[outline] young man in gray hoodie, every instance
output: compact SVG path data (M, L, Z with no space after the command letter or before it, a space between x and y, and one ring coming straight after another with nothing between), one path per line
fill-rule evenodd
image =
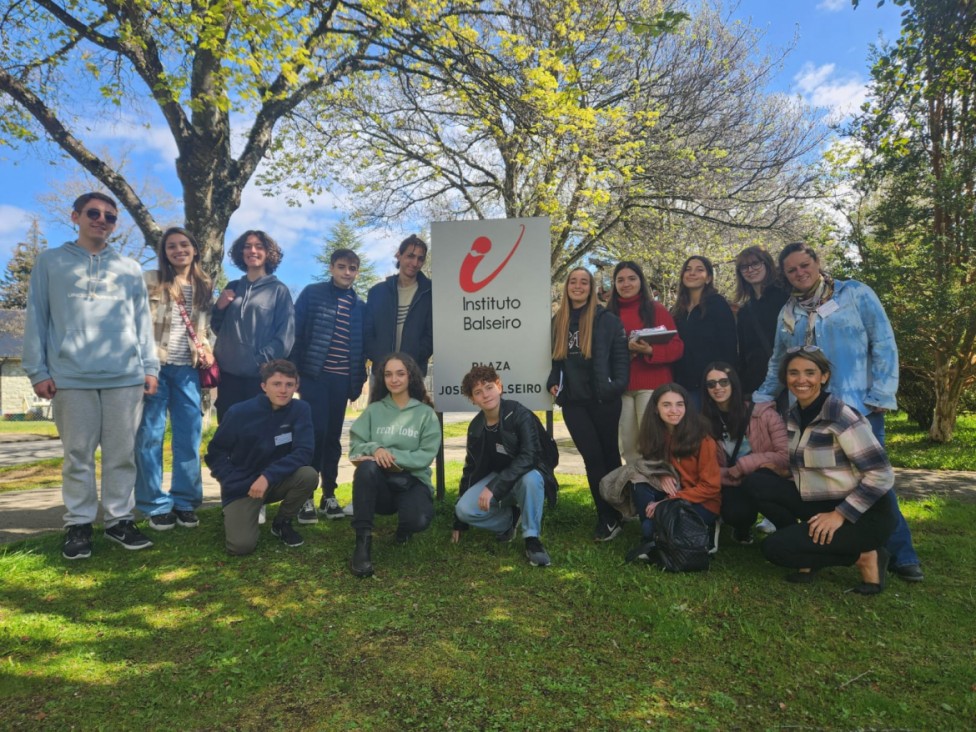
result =
M67 559L83 559L91 556L92 528L99 507L95 473L95 450L102 447L102 504L106 538L132 551L153 546L133 522L135 472L134 438L141 419L143 394L155 394L159 366L144 281L139 264L107 246L119 212L115 201L103 193L86 193L74 201L71 220L78 230L77 240L39 254L30 278L24 342L23 366L38 396L52 400L54 417L64 448L63 487L66 533L62 554Z

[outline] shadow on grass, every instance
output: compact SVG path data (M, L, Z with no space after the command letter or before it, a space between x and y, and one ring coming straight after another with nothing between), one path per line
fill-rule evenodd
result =
M456 729L460 730L705 728L802 726L957 728L973 715L972 626L976 507L936 502L929 507L909 503L906 512L924 514L916 536L929 579L915 587L892 580L888 591L875 599L843 594L855 582L854 569L825 570L815 585L799 588L781 583L781 571L763 563L757 549L724 542L710 573L672 576L622 562L624 553L637 538L636 524L610 545L590 540L593 510L580 478L566 478L558 507L547 515L543 536L555 564L549 569L530 568L522 555L522 543L498 544L488 532L469 531L458 546L449 543L453 497L438 505L433 527L402 548L393 544L393 519L380 519L374 545L375 578L359 581L346 570L354 535L345 520L300 527L307 544L288 550L264 529L257 553L247 558L224 555L219 510L203 511L201 528L153 534L154 549L130 553L97 537L92 560L68 564L59 557L59 536L10 546L0 554L0 727L12 729L127 727L149 729Z

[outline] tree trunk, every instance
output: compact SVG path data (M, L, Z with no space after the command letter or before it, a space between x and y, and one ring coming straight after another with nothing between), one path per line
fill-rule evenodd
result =
M940 443L947 443L952 440L956 419L959 400L964 380L960 374L960 370L947 365L939 365L937 369L934 380L935 392L935 405L932 424L929 430L929 437L932 441Z

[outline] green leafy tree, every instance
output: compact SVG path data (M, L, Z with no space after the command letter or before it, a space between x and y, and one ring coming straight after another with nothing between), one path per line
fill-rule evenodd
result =
M30 275L37 257L40 252L47 247L47 243L40 230L38 218L34 218L28 231L26 242L18 243L6 267L0 286L0 308L14 310L26 309Z
M419 39L438 38L437 28L468 6L466 0L405 0L391 5L385 0L353 0L345 3L289 0L175 0L170 2L93 0L26 0L4 3L0 18L0 140L7 144L36 143L47 138L111 191L135 222L148 243L155 243L162 231L151 209L124 173L92 148L102 123L116 122L120 115L146 120L147 106L161 115L177 149L176 169L182 188L183 220L201 242L204 267L215 275L223 255L223 239L230 218L240 205L242 192L268 151L277 125L315 92L355 93L348 84L357 73L373 73L400 61Z
M349 222L347 218L343 217L333 226L322 247L322 252L314 257L322 266L322 272L313 278L318 281L324 281L330 278L330 259L333 252L338 249L348 249L353 251L360 257L360 264L359 273L352 289L364 300L370 287L379 280L372 263L365 255L363 242L356 230Z
M853 176L863 195L851 236L858 248L861 274L877 289L899 337L903 381L931 394L930 416L929 437L937 443L952 439L960 395L976 378L976 4L967 1L925 0L894 0L904 8L899 38L893 45L880 49L871 72L870 98L852 128L853 137L864 149Z
M823 140L823 131L795 101L763 91L778 62L758 55L759 37L749 27L724 23L715 9L706 5L691 19L677 3L601 0L583 3L554 0L512 0L501 14L485 15L445 36L437 47L417 46L411 65L393 77L377 77L357 86L357 94L315 101L319 113L298 119L282 133L320 152L310 156L309 174L299 185L337 179L363 203L357 214L385 223L417 215L433 218L549 217L552 225L551 257L553 277L560 280L567 268L631 226L653 231L655 219L704 222L722 229L781 230L792 217L792 205L808 196L814 178L803 159ZM275 157L286 172L294 166L295 144ZM273 173L264 179L272 188L282 183Z

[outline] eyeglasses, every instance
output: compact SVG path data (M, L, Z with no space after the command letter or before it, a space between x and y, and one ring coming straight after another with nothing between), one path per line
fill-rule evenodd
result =
M103 217L107 223L114 224L118 221L118 216L114 214L108 213L96 208L91 208L84 211L84 215L92 221L96 221Z
M800 352L811 353L818 352L822 352L822 350L819 346L813 345L806 345L793 347L787 349L787 354L791 355Z
M706 380L705 385L707 389L713 389L717 387L728 387L730 383L730 378L721 378L716 380Z
M759 269L763 267L764 263L758 260L753 262L741 264L738 268L740 272L745 272Z

